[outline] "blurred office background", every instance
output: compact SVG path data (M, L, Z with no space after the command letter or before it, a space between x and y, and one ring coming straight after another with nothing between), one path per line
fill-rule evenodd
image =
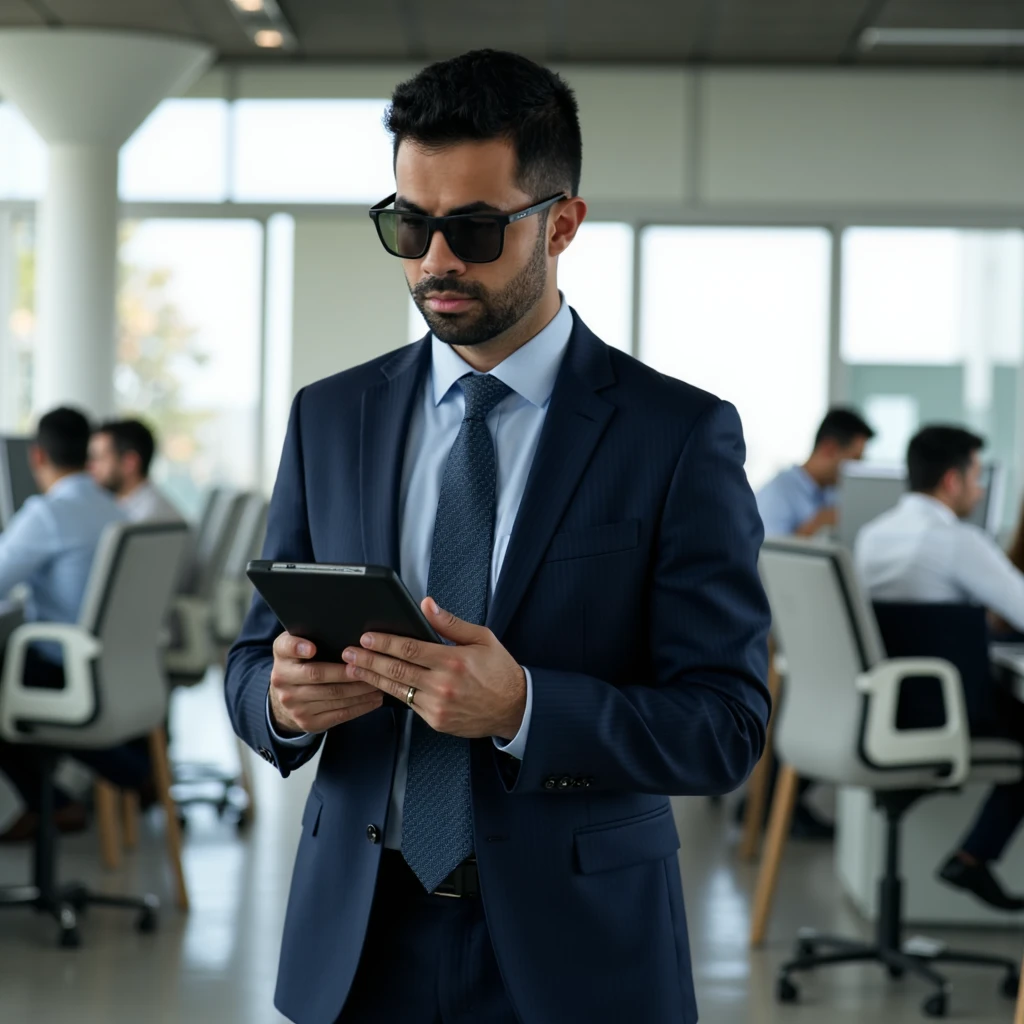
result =
M115 347L110 407L88 412L141 414L157 429L162 449L155 476L185 512L195 518L212 484L269 494L291 398L302 385L396 347L424 333L397 265L378 245L365 210L393 190L390 143L380 121L393 86L428 61L481 45L514 49L563 71L581 103L588 221L559 266L561 288L589 325L610 344L736 403L744 422L752 486L805 458L823 414L833 402L857 405L878 432L867 458L895 464L918 425L939 419L977 428L1008 473L1002 524L1014 524L1024 477L1024 6L1017 0L524 0L483 3L341 3L317 0L0 0L0 41L14 29L142 33L208 44L210 58L181 92L160 100L119 150ZM82 951L56 954L20 915L0 916L0 1019L50 1020L106 1020L275 1021L270 995L304 772L286 784L256 763L257 819L243 834L197 810L186 828L186 868L194 888L191 917L167 915L155 948L114 921L88 933ZM797 924L813 919L867 928L842 893L828 846L797 847L784 865L778 923L765 950L748 952L747 931L755 867L737 861L730 808L677 800L702 1015L707 1022L918 1019L917 1002L868 972L823 977L811 1006L774 1006L772 976ZM15 98L0 91L0 434L27 433L44 406L39 369L43 346L36 289L51 149ZM220 705L218 668L183 696L174 709L179 753L232 763L236 755ZM140 856L120 871L168 895L157 840L144 837ZM961 1019L1009 1020L1009 1009L972 977ZM70 843L70 867L101 879L91 839ZM1001 931L980 940L1017 955L1019 934ZM13 881L22 860L2 853L0 882Z

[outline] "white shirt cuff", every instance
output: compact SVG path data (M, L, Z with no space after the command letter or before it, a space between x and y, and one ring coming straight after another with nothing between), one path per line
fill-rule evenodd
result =
M270 710L270 701L268 692L266 708L267 722L269 730L274 741L287 746L300 747L305 746L315 741L316 735L309 733L305 733L292 737L287 737L280 735L274 726L273 719Z
M533 704L533 687L532 676L529 669L523 668L526 679L526 705L520 729L514 738L506 744L496 738L492 738L497 749L520 760L524 757L528 736Z

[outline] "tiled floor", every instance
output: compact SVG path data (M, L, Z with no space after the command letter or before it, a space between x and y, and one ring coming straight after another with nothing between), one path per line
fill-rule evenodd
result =
M53 925L19 910L0 912L0 1023L13 1024L280 1024L272 1003L278 945L304 793L312 779L312 766L284 781L254 758L259 814L252 833L242 837L202 807L192 812L187 838L186 867L193 907L188 917L166 908L159 934L147 938L134 933L131 915L94 909L82 925L83 948L64 952L53 946ZM727 805L717 808L700 799L675 801L699 1002L703 1024L819 1024L919 1022L924 987L916 981L892 982L877 968L843 968L805 979L801 1005L782 1007L774 1002L774 974L800 924L863 935L867 928L837 892L829 847L792 843L785 862L768 947L752 954L745 945L755 868L736 865ZM95 834L76 837L62 849L61 872L112 892L156 891L169 909L170 894L158 818L144 828L141 847L118 873L104 873L97 865ZM205 685L182 695L176 704L174 732L181 756L230 759L235 755L214 677ZM951 1018L982 1024L1009 1024L1012 1005L997 994L997 979L989 972L955 970ZM1024 937L1012 931L942 934L962 945L1019 956ZM18 883L28 875L26 851L0 851L0 884ZM13 808L7 795L0 792L0 820Z

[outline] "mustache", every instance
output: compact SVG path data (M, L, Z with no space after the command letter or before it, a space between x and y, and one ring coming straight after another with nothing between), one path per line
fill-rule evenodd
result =
M476 282L460 281L444 278L429 278L418 283L412 291L414 299L425 300L428 295L439 295L446 292L450 297L457 297L473 299L482 299L486 297L486 290Z

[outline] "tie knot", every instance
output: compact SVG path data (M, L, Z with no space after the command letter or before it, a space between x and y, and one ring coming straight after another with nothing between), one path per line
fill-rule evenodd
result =
M501 400L510 393L511 388L499 379L488 374L468 374L460 378L458 382L463 391L465 399L465 411L464 418L468 420L484 420Z

